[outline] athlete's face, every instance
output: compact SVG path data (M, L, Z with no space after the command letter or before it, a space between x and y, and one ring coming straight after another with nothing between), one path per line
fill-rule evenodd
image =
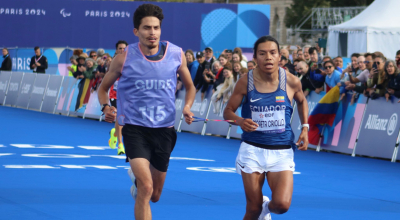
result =
M151 49L157 47L159 43L159 39L161 34L160 20L158 18L151 16L147 17L144 17L141 21L141 23L138 29L134 28L134 34L139 38L139 42L143 45Z
M261 72L269 74L271 74L277 71L278 69L278 64L280 59L280 55L277 44L276 43L271 41L266 41L268 42L261 43L258 45L255 59L256 59L258 65L257 66Z

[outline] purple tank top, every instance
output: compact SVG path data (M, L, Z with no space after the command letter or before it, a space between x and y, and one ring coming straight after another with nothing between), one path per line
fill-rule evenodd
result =
M182 48L168 42L164 56L161 60L155 61L148 60L144 55L141 50L138 43L132 44L127 47L127 54L125 62L123 66L122 74L118 83L117 98L117 103L118 109L117 114L118 124L123 125L128 124L154 128L173 126L175 121L175 92L177 80L177 73L182 61L181 52L182 54Z

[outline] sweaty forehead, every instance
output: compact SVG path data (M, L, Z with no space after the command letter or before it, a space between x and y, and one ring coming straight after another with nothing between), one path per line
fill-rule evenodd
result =
M156 26L160 26L160 21L157 17L151 16L146 17L142 18L141 22L141 26L150 26L154 27Z
M260 50L265 51L269 51L278 50L278 47L276 43L271 41L266 41L268 42L261 43L259 44L257 49Z

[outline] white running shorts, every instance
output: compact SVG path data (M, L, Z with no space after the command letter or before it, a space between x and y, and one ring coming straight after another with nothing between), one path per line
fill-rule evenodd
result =
M239 175L243 172L250 174L256 172L260 173L269 172L278 172L288 170L294 172L295 168L294 157L294 153L293 149L281 149L277 150L271 149L265 149L261 148L242 142L236 159L236 171Z

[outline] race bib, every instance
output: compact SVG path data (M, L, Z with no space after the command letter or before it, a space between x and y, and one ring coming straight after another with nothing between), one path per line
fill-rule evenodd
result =
M277 110L279 111L258 112L252 112L252 120L258 124L258 129L257 127L256 131L261 131L267 133L281 133L285 131L285 110Z

